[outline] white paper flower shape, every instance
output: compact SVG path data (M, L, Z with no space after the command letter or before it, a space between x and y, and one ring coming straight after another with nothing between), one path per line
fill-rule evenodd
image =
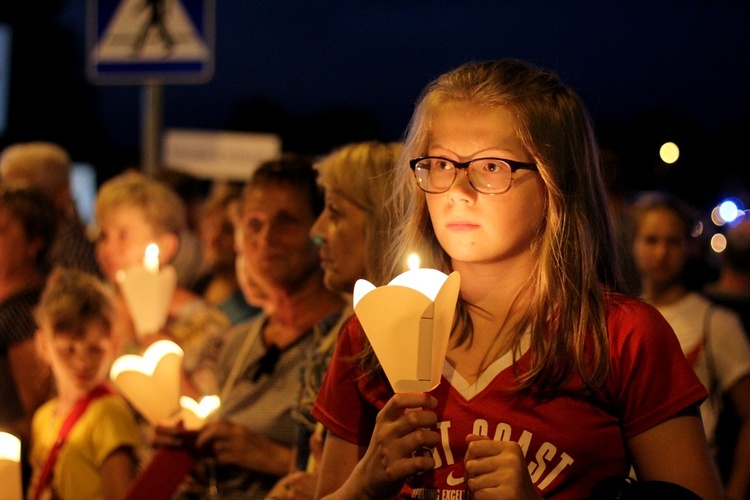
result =
M449 276L435 269L419 268L403 273L384 286L376 287L365 280L358 280L355 284L353 295L354 310L392 387L395 392L427 392L439 385L460 287L460 275L455 271Z
M160 423L177 415L180 410L182 349L172 341L166 340L159 340L148 347L142 356L127 354L116 359L110 371L110 378L120 393L152 424Z
M129 311L133 319L136 332L139 336L157 333L162 329L166 322L169 306L172 299L177 282L177 275L174 266L166 266L157 270L136 266L118 273L117 279Z
M181 408L178 419L182 421L184 426L188 430L196 430L201 428L208 417L217 411L220 406L220 400L218 396L213 395L203 397L199 402L188 396L181 396L180 403Z

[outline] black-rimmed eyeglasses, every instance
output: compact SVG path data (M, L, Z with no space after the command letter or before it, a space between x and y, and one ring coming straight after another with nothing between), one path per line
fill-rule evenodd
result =
M425 192L435 194L447 192L454 183L459 169L465 169L471 186L478 192L491 195L504 193L510 190L515 172L520 169L538 171L536 164L498 158L478 158L465 162L461 162L438 156L426 156L410 160L410 165L413 171L419 187Z

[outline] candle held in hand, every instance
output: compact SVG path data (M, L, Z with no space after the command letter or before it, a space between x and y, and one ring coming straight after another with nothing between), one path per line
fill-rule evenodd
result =
M159 272L159 248L157 244L151 243L146 247L144 255L143 264L145 269L150 272L155 274Z

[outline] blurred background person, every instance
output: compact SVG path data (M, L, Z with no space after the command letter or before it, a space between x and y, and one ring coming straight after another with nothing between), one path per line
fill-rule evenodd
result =
M704 296L688 288L682 280L688 258L691 235L696 222L693 210L681 200L667 193L652 192L641 195L635 202L633 208L635 227L633 254L641 279L641 297L658 309L674 330L684 353L711 396L701 406L701 414L707 438L716 453L717 424L721 412L722 395L727 394L741 421L736 447L729 476L726 480L726 498L745 498L750 484L750 344L737 314L713 303Z
M384 209L393 190L393 170L402 148L400 143L363 142L347 145L336 150L316 162L315 167L318 172L318 182L325 192L325 205L309 234L319 246L320 263L323 270L325 287L347 298L347 305L339 321L328 332L320 332L323 336L308 353L302 373L302 390L295 416L298 423L296 447L290 473L277 483L269 497L294 499L313 498L317 479L317 464L322 447L322 428L311 415L311 410L332 355L341 326L353 313L351 297L355 282L361 278L380 285L387 280L383 268L385 249L389 244L394 222L391 211Z
M263 313L235 326L227 333L220 353L217 374L222 402L216 419L208 423L200 430L195 444L208 453L217 465L215 474L220 498L263 499L275 482L289 470L296 438L296 424L292 415L297 406L301 386L300 371L305 358L323 332L328 332L340 317L345 302L338 294L325 288L316 245L310 239L310 229L323 208L323 197L316 183L316 175L308 158L287 154L278 159L263 163L255 172L245 188L241 203L238 233L241 239L238 267L245 275L238 278L248 302L262 305ZM155 443L160 446L181 446L180 429L162 429L157 434ZM199 467L195 473L205 487L209 482Z
M58 220L57 232L50 253L50 257L52 264L81 270L98 275L99 271L95 257L94 244L88 236L87 231L79 216L71 192L70 180L71 170L71 160L66 150L54 143L37 141L37 142L18 143L7 147L0 154L0 174L3 184L35 187L45 192L54 205Z
M13 433L22 439L22 449L26 451L30 432L31 419L35 410L53 395L53 387L49 369L37 354L34 344L34 333L36 329L33 313L45 284L48 271L48 251L55 235L56 221L52 204L42 192L27 188L12 188L0 185L0 429ZM24 451L24 482L28 481L28 464Z
M198 210L197 225L202 257L201 274L192 290L202 296L207 302L216 306L228 317L232 325L248 319L258 313L260 309L247 303L238 285L236 267L237 251L235 243L235 231L233 217L235 219L243 186L237 184L219 183Z
M159 246L159 265L164 266L172 262L180 244L180 237L185 227L185 211L181 198L165 184L135 172L127 172L105 182L98 191L96 202L96 215L99 228L97 247L97 258L104 275L111 284L117 285L117 273L135 266L142 266L146 247L153 242ZM199 296L178 283L169 305L166 324L161 333L179 344L184 351L183 365L189 384L186 390L193 392L193 396L217 393L214 372L216 357L221 336L230 325L226 316ZM124 352L138 352L143 350L150 341L146 338L140 338L134 329L130 312L121 296L118 309L120 313L116 328Z
M29 492L30 499L53 498L119 499L123 497L136 473L137 451L141 444L139 429L130 406L109 387L109 370L118 350L113 332L115 311L110 292L95 276L80 271L58 268L51 276L35 312L39 329L36 335L37 349L51 368L55 381L57 396L40 407L33 418L31 458L35 472Z
M199 228L199 214L200 208L210 194L212 182L174 169L162 168L152 177L157 181L169 186L181 199L184 207L186 224L181 230L179 236L179 246L171 264L178 270L178 284L189 289L194 287L200 275L202 262L201 243L198 236Z

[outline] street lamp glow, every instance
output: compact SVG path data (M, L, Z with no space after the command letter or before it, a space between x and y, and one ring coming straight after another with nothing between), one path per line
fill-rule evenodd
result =
M669 164L673 164L678 160L680 152L678 146L673 142L667 142L660 147L659 154L661 159L664 163Z
M721 219L728 223L732 222L738 217L738 213L739 209L736 203L732 200L726 200L720 204L718 212Z
M710 241L710 245L713 251L717 253L721 253L726 249L727 241L725 236L720 233L716 233L718 234L713 235Z

